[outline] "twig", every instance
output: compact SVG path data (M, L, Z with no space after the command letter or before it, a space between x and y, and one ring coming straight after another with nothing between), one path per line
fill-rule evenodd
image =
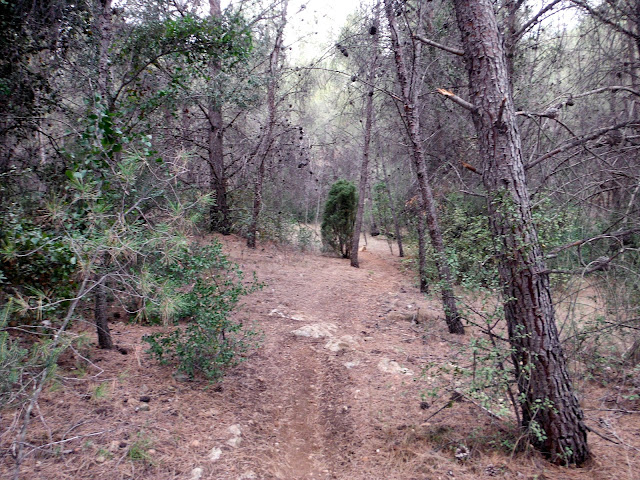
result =
M458 390L455 390L454 393L465 399L474 405L479 408L492 418L502 422L503 420L502 418L485 407L479 404L470 397L464 393Z
M102 431L98 432L94 432L89 434L78 435L70 438L48 443L44 445L33 447L32 451L28 453L30 454L37 450L43 450L47 448L52 446L66 443L75 440L83 438L96 436L114 431L116 429L111 429ZM25 455L26 456L29 454Z
M623 444L623 442L619 442L611 439L605 436L591 427L587 426L586 425L586 429L590 432L591 432L597 435L603 439L612 443L619 445Z
M17 439L13 444L16 448L15 459L16 457L16 463L13 475L13 480L19 480L20 468L25 456L24 451L24 446L27 432L30 422L32 412L46 383L46 380L54 365L50 364L37 376L33 394L24 414L22 427ZM70 321L81 298L83 298L87 291L86 286L90 275L86 275L79 289L79 293L70 305L64 320L61 326L54 337L51 348L54 352L61 340L61 335L66 329ZM95 257L92 262L95 261Z

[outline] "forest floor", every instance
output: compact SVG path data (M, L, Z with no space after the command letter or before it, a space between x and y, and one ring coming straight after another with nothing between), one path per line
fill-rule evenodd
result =
M78 359L69 359L57 373L64 378L43 394L27 437L31 445L65 441L30 453L22 467L23 479L347 479L351 480L392 479L599 479L640 480L640 418L638 404L624 400L620 391L580 379L577 384L588 425L617 443L589 434L594 460L583 469L554 467L534 452L512 453L513 429L464 397L450 400L456 381L448 372L452 362L470 363L460 347L474 334L463 337L448 334L438 299L423 296L383 239L368 239L366 250L360 253L361 269L350 268L349 261L272 245L260 245L256 251L247 250L242 239L232 236L220 238L229 256L247 272L255 271L266 287L244 299L236 318L253 323L261 333L261 348L255 350L218 385L186 381L149 358L140 337L154 329L111 318L114 339L128 354L87 348L89 366L79 367ZM15 417L7 411L0 420L2 448L6 447ZM1 459L0 474L9 474L13 461L8 454ZM293 332L322 335L316 338L297 335Z

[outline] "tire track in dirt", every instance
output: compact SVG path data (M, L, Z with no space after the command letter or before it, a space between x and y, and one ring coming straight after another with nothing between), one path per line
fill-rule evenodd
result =
M336 381L340 376L335 362L327 361L327 355L322 348L322 340L294 338L288 331L281 334L277 340L264 347L264 356L271 360L268 368L260 373L270 380L259 399L262 407L254 418L255 422L273 426L273 431L263 433L262 438L252 439L262 444L262 467L259 478L290 479L294 480L332 478L332 465L344 464L347 460L335 458L342 452L341 440L348 436L351 429L347 411L339 411L344 393L343 381Z

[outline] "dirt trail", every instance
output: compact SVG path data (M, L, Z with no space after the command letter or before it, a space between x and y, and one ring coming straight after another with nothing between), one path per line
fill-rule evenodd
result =
M375 414L371 401L382 380L393 390L409 377L401 374L383 373L377 369L381 359L411 364L411 356L401 352L390 343L384 316L391 311L413 308L417 312L416 301L425 302L407 277L398 272L398 259L391 257L386 241L370 238L366 250L360 253L361 269L353 269L346 260L274 249L265 255L265 251L251 252L232 242L228 245L230 253L246 270L257 269L259 277L269 286L246 303L245 310L255 317L265 334L263 347L237 372L237 376L255 376L263 388L258 396L252 384L242 392L243 405L251 404L257 407L248 420L258 427L248 434L246 458L252 458L257 451L262 460L260 465L252 465L251 471L259 478L299 479L324 478L347 478L347 472L368 455L358 451L366 439L375 433L367 426L367 417ZM327 326L330 337L312 338L294 336L292 332L303 327L321 324ZM343 348L335 352L326 348L328 341L346 339ZM410 321L399 327L406 330L405 335L415 339ZM396 305L403 295L402 306ZM415 397L414 408L420 404Z

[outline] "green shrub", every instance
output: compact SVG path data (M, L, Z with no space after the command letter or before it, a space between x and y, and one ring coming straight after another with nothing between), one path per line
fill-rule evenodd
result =
M164 288L167 298L171 298L171 305L164 303L155 307L157 315L172 319L176 326L169 331L156 333L145 337L150 346L148 351L161 362L175 362L179 370L192 377L199 373L211 380L218 380L227 368L235 365L242 360L242 354L252 346L250 339L256 334L242 323L231 319L230 314L236 308L241 297L262 287L255 279L246 285L241 270L223 255L219 241L203 247L195 245L178 252L169 264L157 264L154 273L157 278L165 278Z
M70 248L67 238L47 226L37 225L17 208L6 212L0 216L0 287L7 295L23 294L25 293L34 297L64 298L70 296L75 287L73 276L77 269L77 259ZM57 304L59 309L64 304ZM48 311L56 310L49 307Z
M343 258L350 258L351 250L351 243L357 209L357 193L354 183L346 180L339 180L332 185L326 201L321 228L323 245L327 248L341 254Z

